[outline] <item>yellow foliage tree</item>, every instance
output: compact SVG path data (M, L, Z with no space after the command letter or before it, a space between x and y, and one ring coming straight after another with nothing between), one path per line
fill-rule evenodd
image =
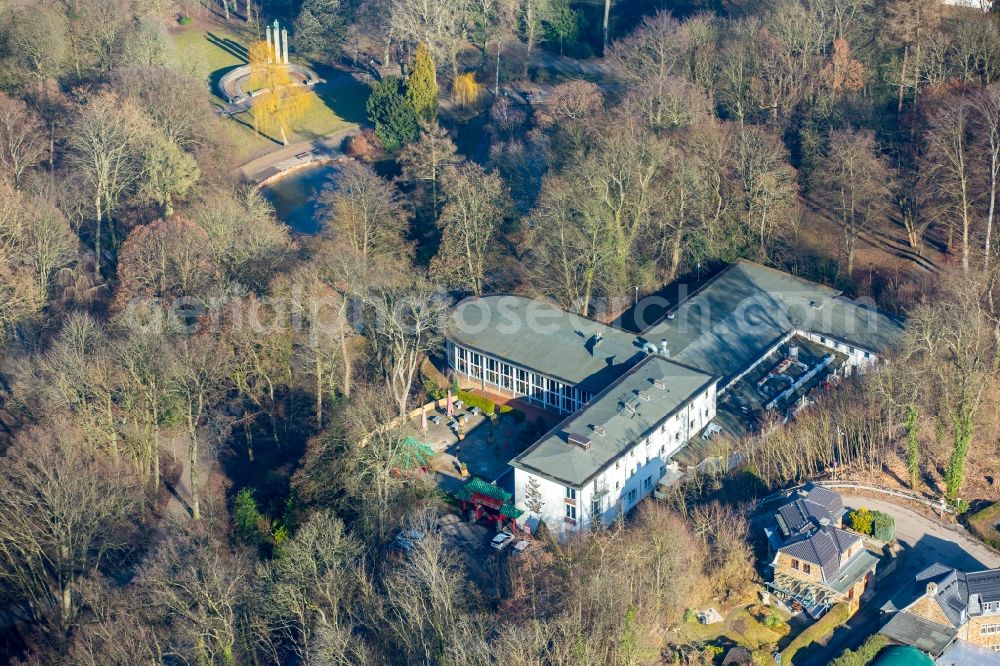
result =
M474 73L471 72L459 75L454 80L452 87L452 98L464 107L477 102L481 91L481 86L475 79Z
M308 89L295 83L290 68L286 65L275 64L271 62L271 49L266 42L258 41L250 46L248 51L250 68L248 87L254 94L251 112L254 128L258 132L265 135L279 134L283 144L288 145L287 133L292 123L304 116L312 102L313 97Z

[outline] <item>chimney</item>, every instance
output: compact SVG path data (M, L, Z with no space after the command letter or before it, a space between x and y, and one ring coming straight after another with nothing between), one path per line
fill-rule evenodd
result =
M670 354L666 339L661 339L659 346L659 353L665 357L669 359Z
M937 588L937 584L934 582L928 582L926 585L926 597L932 598L936 596Z

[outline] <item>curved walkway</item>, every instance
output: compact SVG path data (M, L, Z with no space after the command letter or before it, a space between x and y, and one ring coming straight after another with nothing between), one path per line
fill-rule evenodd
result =
M258 184L280 173L312 162L333 160L343 156L342 146L345 138L360 132L358 127L346 129L314 140L289 145L243 164L237 171L242 180L254 184Z

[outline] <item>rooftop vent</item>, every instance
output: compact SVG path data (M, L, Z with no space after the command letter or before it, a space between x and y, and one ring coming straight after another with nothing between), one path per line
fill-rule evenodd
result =
M568 437L569 443L577 446L585 450L589 449L591 445L591 439L584 435L576 433L569 433Z
M669 358L670 354L669 348L666 339L661 339L659 346L659 353L665 357Z
M638 398L644 401L649 401L650 399L650 395L647 391L639 390L636 393L636 394Z
M666 317L667 319L672 321L673 320L676 318L676 313L674 312L669 312Z
M620 404L620 411L627 414L631 416L636 416L636 407L632 402L626 401Z
M822 304L814 300L810 301L810 306L814 309L820 309L822 306Z
M592 428L595 433L600 436L606 435L606 428L602 425L593 425Z
M590 337L586 343L585 346L592 355L596 355L596 351L602 339L601 333L597 333Z
M665 390L667 388L666 384L662 379L658 378L654 378L652 381L654 386L658 389Z

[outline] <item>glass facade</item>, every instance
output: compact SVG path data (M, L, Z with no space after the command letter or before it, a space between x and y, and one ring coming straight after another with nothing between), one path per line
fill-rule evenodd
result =
M527 398L530 403L550 410L568 414L578 411L592 396L589 392L496 358L449 343L449 364L458 373L478 382L486 390L499 394Z

